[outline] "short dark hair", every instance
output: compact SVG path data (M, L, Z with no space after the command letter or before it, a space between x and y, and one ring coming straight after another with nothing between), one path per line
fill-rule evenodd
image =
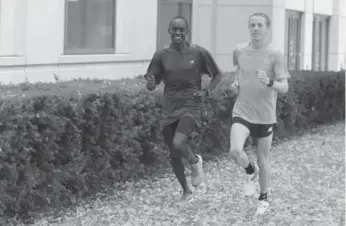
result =
M169 27L171 27L172 22L177 19L181 19L185 21L187 30L189 27L189 25L187 19L181 16L177 16L175 17L170 20Z
M250 15L249 19L250 21L251 17L256 16L260 16L264 18L265 18L266 22L266 26L269 27L270 27L271 23L269 18L267 14L258 12L256 13L255 13L251 15Z

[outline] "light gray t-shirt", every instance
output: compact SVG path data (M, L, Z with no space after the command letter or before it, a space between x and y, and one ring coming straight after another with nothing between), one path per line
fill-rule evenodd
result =
M260 82L257 77L257 70L264 70L271 79L276 80L291 78L284 61L284 56L280 51L274 50L269 43L265 48L257 50L251 47L251 41L237 46L233 53L233 64L239 68L239 93L233 109L233 117L240 117L254 124L273 124L277 122L276 115L277 92L273 89Z

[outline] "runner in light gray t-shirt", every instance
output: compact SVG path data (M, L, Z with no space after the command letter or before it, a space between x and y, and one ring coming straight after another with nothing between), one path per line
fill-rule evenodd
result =
M250 42L246 43L241 45L238 45L234 52L233 61L235 66L239 67L238 81L241 88L237 100L233 109L233 117L239 117L253 124L272 124L276 123L276 113L277 91L273 89L268 89L268 87L260 82L257 78L257 70L264 70L269 78L275 80L286 79L290 76L284 63L283 54L278 51L274 50L270 43L262 49L255 50L250 46ZM274 73L279 70L283 73Z
M237 69L237 79L231 86L239 88L238 96L232 112L233 123L231 128L230 141L230 155L238 165L246 169L246 178L244 186L244 194L247 196L253 196L256 190L254 181L259 174L260 188L259 204L257 208L256 214L264 214L269 207L269 203L267 197L269 183L270 173L268 157L270 151L273 135L273 128L276 121L276 106L278 93L286 93L288 90L288 84L287 80L290 76L284 62L283 54L278 51L273 49L271 45L265 42L265 37L270 27L270 21L267 15L263 13L255 13L249 17L249 29L251 36L251 41L237 46L233 53L233 62ZM244 143L248 136L252 136L258 140L256 150L258 166L249 161L247 154L243 150Z

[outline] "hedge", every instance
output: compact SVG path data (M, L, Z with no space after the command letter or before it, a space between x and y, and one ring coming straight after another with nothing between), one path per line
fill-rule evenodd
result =
M115 183L147 176L149 170L158 168L161 163L167 162L168 155L161 136L158 121L160 117L160 102L161 92L151 92L141 89L124 92L120 89L109 92L93 92L81 95L76 92L67 93L58 85L52 85L55 93L44 93L27 97L16 97L0 100L0 216L20 216L27 219L30 212L76 204L81 198L92 195L106 187ZM286 95L280 95L277 106L278 120L275 135L276 140L293 135L311 125L345 119L345 72L316 72L302 71L300 72L291 72L290 89ZM211 100L206 100L203 115L203 124L191 138L193 147L204 155L225 153L228 148L228 141L231 118L231 112L236 95L227 89L232 79L225 77Z

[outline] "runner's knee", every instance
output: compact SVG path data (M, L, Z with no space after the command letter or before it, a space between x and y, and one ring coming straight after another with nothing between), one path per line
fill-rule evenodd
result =
M174 131L174 129L170 127L172 126L167 126L163 129L162 133L164 142L168 147L170 149L174 148L173 147L173 143Z
M171 149L170 152L170 157L172 161L177 160L182 158L183 156L180 150L175 149Z
M180 133L178 133L174 136L173 141L173 148L177 150L182 150L184 149L184 145L186 145L186 140L187 140L185 135Z
M242 151L243 150L239 147L232 147L231 145L230 152L231 156L236 157L240 156L240 155Z
M173 139L173 149L171 153L173 154L173 157L178 157L176 158L184 157L188 157L189 153L188 154L188 149L186 148L187 142L187 136L181 133L176 133Z
M260 169L261 168L268 166L269 162L268 160L268 156L264 154L260 154L258 155L257 156L257 163Z

